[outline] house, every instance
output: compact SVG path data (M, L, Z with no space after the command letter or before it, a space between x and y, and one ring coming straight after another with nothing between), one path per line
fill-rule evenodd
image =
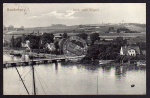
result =
M120 55L124 55L135 56L140 54L140 50L138 46L122 46L120 50Z
M21 43L21 46L27 49L28 50L30 50L30 45L29 47L30 42L31 41L27 40L26 41Z
M45 46L46 50L47 48L49 52L54 52L56 49L54 43L46 43Z

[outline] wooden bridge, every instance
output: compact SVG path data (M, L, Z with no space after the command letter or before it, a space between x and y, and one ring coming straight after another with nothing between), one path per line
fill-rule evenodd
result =
M56 55L52 54L40 53L29 52L19 51L14 51L6 50L2 52L4 53L14 55L18 54L22 56L23 55L34 56L39 58L37 59L22 60L13 61L13 58L12 61L7 61L9 62L3 61L3 67L5 68L9 67L22 66L34 65L39 64L44 64L53 63L57 63L59 61L65 61L69 59L75 59L80 58L80 56L76 57L67 57L67 58L63 55Z
M39 64L44 64L53 63L57 63L59 61L66 61L66 58L62 57L60 58L51 58L39 59L27 60L21 61L23 60L17 61L11 61L5 62L7 61L3 62L3 67L5 68L9 67L22 66L34 65Z
M42 53L28 52L23 51L21 50L22 51L17 51L11 50L13 51L9 50L3 50L4 55L5 54L16 55L22 55L20 56L25 55L27 55L35 57L40 57L38 58L43 57L48 58L55 57L57 56L56 55L52 54ZM61 56L62 58L62 55L57 55L58 56Z

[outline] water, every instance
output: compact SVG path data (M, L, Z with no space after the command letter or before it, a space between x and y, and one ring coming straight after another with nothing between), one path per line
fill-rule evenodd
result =
M35 74L36 90L38 95L98 95L96 94L103 95L113 95L117 94L122 95L135 95L146 94L146 69L144 68L132 67L103 67L90 65L78 64L68 64L58 63L58 65L56 65L52 63L53 64L40 65L36 65L34 66L35 70ZM3 72L3 94L6 95L27 95L27 93L19 77L15 68L9 68L5 69L4 67ZM24 66L20 67L17 67L19 71L22 76L25 83L30 94L33 94L33 90L32 73L31 66ZM136 87L131 87L132 84L136 85L134 86ZM98 77L98 84L97 81L97 75Z

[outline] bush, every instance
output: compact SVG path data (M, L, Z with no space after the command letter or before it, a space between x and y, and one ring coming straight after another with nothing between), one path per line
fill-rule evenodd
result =
M87 40L88 35L85 33L80 33L75 36L77 36L83 38L81 39Z
M90 38L92 42L92 46L96 40L100 40L99 33L94 33L90 35Z

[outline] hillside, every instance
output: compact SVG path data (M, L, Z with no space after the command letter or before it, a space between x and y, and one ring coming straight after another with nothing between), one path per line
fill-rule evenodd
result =
M59 32L64 31L78 31L89 30L94 31L92 32L99 31L101 33L105 33L110 27L114 27L116 29L121 28L125 28L129 29L133 31L144 32L146 32L146 24L129 23L124 23L126 24L93 24L81 25L65 26L56 26L58 25L54 26L43 27L29 28L24 29L26 30L30 30L34 31L37 30L41 31L50 32L61 31Z
M126 28L132 30L130 31L146 32L146 25L144 24L127 23L126 23L124 24L95 24L79 25L68 26L64 25L55 25L44 27L40 27L28 28L24 28L24 31L3 31L4 34L8 33L9 35L9 33L12 34L22 34L27 33L38 32L39 30L39 33L45 33L43 32L50 33L65 33L63 32L70 33L83 33L81 32L88 33L94 32L101 33L105 33L110 27L114 27L115 29L122 28Z

